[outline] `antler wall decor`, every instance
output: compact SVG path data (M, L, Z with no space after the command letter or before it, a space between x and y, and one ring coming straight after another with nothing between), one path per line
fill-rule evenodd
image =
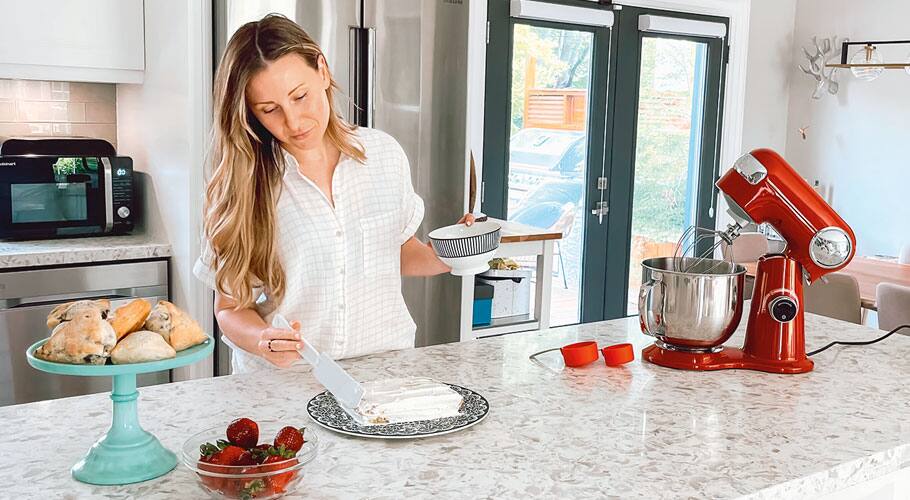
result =
M816 80L816 87L811 96L814 99L821 99L825 93L836 95L839 89L839 85L836 79L837 68L827 67L828 63L838 58L839 54L835 48L838 46L838 36L823 39L820 43L817 37L813 36L812 40L814 47L814 54L808 49L803 46L803 52L808 61L807 65L798 65L802 71ZM846 39L840 42L847 41Z

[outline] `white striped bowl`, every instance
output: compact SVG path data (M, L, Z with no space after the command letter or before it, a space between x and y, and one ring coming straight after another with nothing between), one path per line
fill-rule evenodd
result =
M458 224L437 229L429 233L428 237L434 250L438 256L450 259L476 256L494 251L499 247L501 227L497 223L490 221L483 222L476 222L470 226Z

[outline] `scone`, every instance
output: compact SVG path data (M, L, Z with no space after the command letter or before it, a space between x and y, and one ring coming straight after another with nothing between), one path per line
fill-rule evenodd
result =
M72 320L78 314L81 309L90 308L97 309L101 315L101 319L106 319L110 310L110 302L107 298L97 300L82 300L59 305L53 309L47 318L47 325L49 329L53 329L63 322Z
M115 331L118 341L128 334L141 329L151 310L151 304L147 301L140 298L132 301L116 309L108 319Z
M177 352L202 343L208 338L195 320L168 301L159 301L148 316L144 325L144 329L159 333Z
M70 319L56 326L49 340L34 352L36 357L49 361L73 364L95 364L100 365L105 363L116 342L116 335L110 324L102 318L101 312L95 307L82 307L69 310Z
M122 364L146 362L173 358L177 355L173 347L164 340L162 336L157 333L145 330L140 330L129 334L112 349L110 357L114 364Z

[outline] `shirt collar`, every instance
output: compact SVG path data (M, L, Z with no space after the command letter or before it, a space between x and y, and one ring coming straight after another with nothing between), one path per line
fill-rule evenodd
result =
M298 171L299 164L295 157L283 147L279 146L281 149L285 164L285 176L289 175L292 171L299 175L303 175ZM342 151L341 151L336 169L351 158Z

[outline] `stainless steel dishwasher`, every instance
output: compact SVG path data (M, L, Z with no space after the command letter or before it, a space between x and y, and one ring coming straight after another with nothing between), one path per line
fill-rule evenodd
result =
M18 270L0 273L0 406L109 391L111 387L111 377L82 377L54 375L39 371L28 365L25 354L27 348L35 342L49 336L46 319L51 310L59 304L80 299L109 298L112 310L135 298L143 298L154 304L159 300L168 300L168 272L166 260L136 262ZM138 376L138 385L146 385L170 382L170 371L142 375Z

